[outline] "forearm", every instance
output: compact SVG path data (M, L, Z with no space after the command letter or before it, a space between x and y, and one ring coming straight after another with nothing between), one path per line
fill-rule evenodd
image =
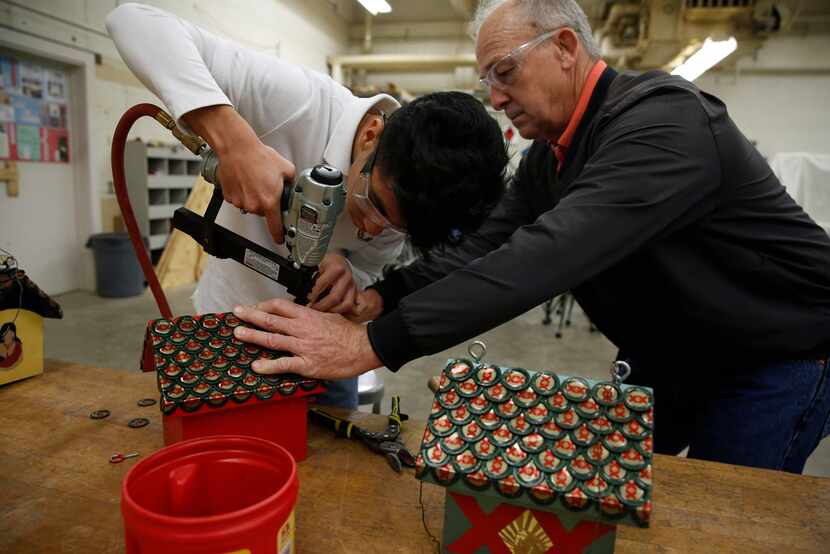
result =
M358 358L359 362L358 367L359 373L363 373L372 369L381 368L383 364L374 349L369 338L368 327L364 325L364 331L360 336L358 348Z
M182 117L185 123L197 134L206 140L213 150L221 157L226 154L229 150L238 149L244 150L259 143L258 137L247 121L240 116L231 106L225 105L203 107L186 113Z
M205 139L219 157L218 179L221 183L224 200L247 212L264 216L269 231L277 245L283 241L283 228L279 203L285 180L293 181L295 170L293 164L272 148L262 143L249 123L230 106L223 105L199 108L185 113L181 118L187 126Z

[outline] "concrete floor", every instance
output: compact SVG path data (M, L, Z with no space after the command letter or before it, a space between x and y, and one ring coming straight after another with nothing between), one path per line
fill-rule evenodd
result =
M160 316L151 294L147 291L143 296L123 299L105 299L87 292L73 292L55 297L64 309L64 320L45 320L45 355L51 358L120 370L137 371L146 322ZM487 358L501 365L537 369L547 369L594 379L605 379L616 349L598 332L590 333L588 322L578 306L574 308L572 325L566 328L562 339L554 338L554 324L545 327L541 324L543 313L539 307L479 337L486 342L489 353ZM467 357L467 345L463 344L440 353L413 361L396 373L380 369L387 390L382 412L388 411L388 397L400 394L402 411L422 421L428 416L433 397L426 386L428 377L439 374L449 357ZM804 473L830 477L830 438L821 444L808 461ZM191 301L192 285L166 291L174 314L194 313Z

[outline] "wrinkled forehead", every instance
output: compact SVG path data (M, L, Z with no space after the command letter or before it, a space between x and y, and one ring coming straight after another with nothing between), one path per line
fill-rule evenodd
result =
M478 34L476 45L476 55L479 71L483 73L487 71L491 65L506 55L512 50L536 36L537 32L536 25L524 18L515 8L505 5L493 12L484 22Z

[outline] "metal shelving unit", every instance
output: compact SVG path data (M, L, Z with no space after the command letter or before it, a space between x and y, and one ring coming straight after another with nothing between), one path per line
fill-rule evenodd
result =
M200 159L181 146L163 147L150 147L139 141L131 141L126 144L125 167L128 190L139 228L143 236L148 238L153 263L157 263L172 230L171 221L174 211L178 208L184 206L199 174Z

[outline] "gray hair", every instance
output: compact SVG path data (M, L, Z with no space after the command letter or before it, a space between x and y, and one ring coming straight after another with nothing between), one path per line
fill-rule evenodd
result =
M498 8L507 2L511 2L518 7L521 14L528 24L538 27L540 31L544 31L566 26L574 30L590 58L595 59L600 58L600 50L593 36L591 28L585 13L575 0L481 0L470 24L470 33L474 41L477 40L480 29L486 19Z

